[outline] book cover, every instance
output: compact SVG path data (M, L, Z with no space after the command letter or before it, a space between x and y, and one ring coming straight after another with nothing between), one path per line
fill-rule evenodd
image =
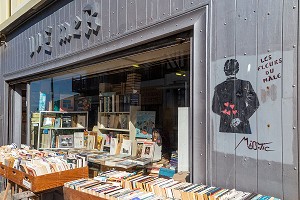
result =
M72 127L72 117L70 116L63 116L62 119L62 127Z
M91 107L91 101L92 103L91 97L78 97L77 100L77 111L90 111Z
M111 138L110 145L110 155L115 155L117 151L118 139L116 138Z
M74 109L74 97L73 95L69 95L61 94L60 97L60 111L73 111Z
M56 118L54 124L55 129L56 128L60 128L61 126L61 118Z
M71 135L59 135L59 148L73 148L73 140L74 138L73 137L75 136Z
M49 147L53 148L56 148L56 135L57 137L56 131L52 131L54 132L51 134L51 146Z
M140 104L140 94L136 93L137 94L130 94L130 105L135 106L139 106Z
M136 142L137 146L136 157L139 158L141 157L143 148L144 140L142 141L137 140L137 144Z
M77 115L77 127L83 128L86 127L86 116L84 115Z
M95 148L95 145L96 139L95 135L88 135L87 138L87 149L90 150Z
M136 125L135 123L136 130L136 137L139 138L152 138L152 129L155 128L155 116L156 112L154 111L137 111L136 116Z
M131 140L127 140L123 139L122 146L121 145L121 150L120 154L125 155L129 155L127 156L131 155Z
M60 109L60 100L55 100L54 103L53 107L53 111L59 111Z
M120 114L118 118L119 120L120 128L123 129L128 129L129 123L129 115L127 114Z
M39 111L45 111L46 107L46 94L41 92L40 91L39 102Z
M101 151L103 147L103 136L102 135L98 135L97 137L96 148L97 150Z
M84 148L84 132L74 132L74 148Z
M144 142L141 156L143 158L149 158L153 159L154 148L154 144L156 143L153 142Z
M45 116L43 120L43 127L49 127L50 128L54 126L55 121L55 117L49 117Z

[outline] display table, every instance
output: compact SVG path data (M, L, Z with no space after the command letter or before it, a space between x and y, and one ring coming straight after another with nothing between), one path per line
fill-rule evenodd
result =
M83 200L81 199L88 200L105 200L104 198L98 197L87 193L81 192L80 191L65 187L63 187L64 199L65 200Z

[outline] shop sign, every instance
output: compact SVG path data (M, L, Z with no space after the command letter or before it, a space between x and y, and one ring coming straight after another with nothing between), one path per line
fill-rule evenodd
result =
M83 28L83 32L88 40L93 33L94 33L96 36L100 29L100 21L98 17L99 11L99 5L95 2L96 3L86 4L82 10L83 14L83 21L79 16L75 16L72 22L66 22L59 24L56 28L58 29L59 35L58 42L62 46L68 43L73 39L80 39L82 34L81 28ZM40 53L43 47L46 54L51 54L53 48L52 39L52 32L54 27L48 25L45 30L34 35L29 37L29 46L30 56L32 57L36 54Z

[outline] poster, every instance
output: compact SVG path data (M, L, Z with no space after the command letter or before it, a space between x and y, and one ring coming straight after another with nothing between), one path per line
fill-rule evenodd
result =
M136 120L136 126L135 124L136 130L136 137L139 138L152 138L152 131L154 127L155 129L155 116L156 112L154 111L137 111Z

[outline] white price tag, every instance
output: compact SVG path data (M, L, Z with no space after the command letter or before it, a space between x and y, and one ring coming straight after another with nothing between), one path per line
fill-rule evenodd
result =
M32 185L30 182L24 179L23 180L23 184L26 188L31 189Z

